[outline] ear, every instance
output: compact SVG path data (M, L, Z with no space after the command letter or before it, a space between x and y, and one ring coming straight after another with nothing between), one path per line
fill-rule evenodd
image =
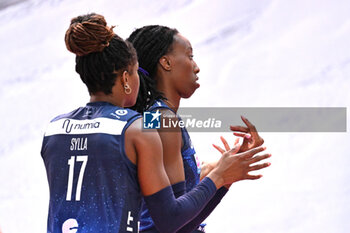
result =
M162 56L159 60L159 62L163 69L167 70L165 71L170 71L171 69L171 61L169 56Z
M128 71L123 71L122 75L121 76L121 83L123 86L124 87L127 83L128 85L128 81L129 75Z

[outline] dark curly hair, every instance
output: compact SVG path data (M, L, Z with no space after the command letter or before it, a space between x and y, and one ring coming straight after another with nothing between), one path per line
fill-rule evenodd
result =
M136 52L131 43L124 40L113 32L113 27L108 27L104 17L101 15L95 13L74 17L65 35L65 41L67 49L76 55L76 71L80 76L82 80L86 85L90 94L98 92L103 92L106 94L111 94L111 91L117 77L120 74L125 70L131 71L131 67L137 62L137 57Z

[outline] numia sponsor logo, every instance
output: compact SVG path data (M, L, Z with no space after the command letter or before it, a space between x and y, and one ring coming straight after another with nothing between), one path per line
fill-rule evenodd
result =
M66 133L70 133L72 130L79 130L90 129L99 128L100 126L100 122L95 122L77 123L71 123L70 119L66 119L63 123L62 128L66 130L65 131Z

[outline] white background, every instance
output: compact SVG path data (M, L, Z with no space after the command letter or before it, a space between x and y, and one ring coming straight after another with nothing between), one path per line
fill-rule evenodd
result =
M182 101L181 106L274 107L348 107L350 99L350 1L302 0L289 1L267 0L222 0L218 1L202 0L157 1L67 0L28 0L0 10L0 108L1 112L0 155L0 227L4 233L31 232L36 233L45 232L49 195L45 170L40 154L42 136L47 124L54 116L84 105L89 99L86 88L74 70L74 56L65 49L64 34L72 17L90 12L100 13L105 16L109 24L116 25L115 32L125 38L137 27L152 24L160 24L176 28L192 42L195 59L201 69L199 75L201 87L190 99ZM219 206L207 220L207 231L215 233L236 232L308 233L313 232L341 233L350 232L350 210L349 133L262 133L271 156L271 167L262 172L264 176L260 181L242 181L235 184ZM234 137L229 133L192 133L191 137L201 160L215 160L220 155L212 148L211 143L220 143L219 136L223 135L233 143ZM239 122L239 116L233 116L233 121ZM1 0L3 4L14 0Z

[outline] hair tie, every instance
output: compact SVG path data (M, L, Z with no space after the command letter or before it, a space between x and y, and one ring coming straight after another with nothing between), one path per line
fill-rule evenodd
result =
M144 69L140 67L137 69L144 74L144 75L149 76L149 73Z

